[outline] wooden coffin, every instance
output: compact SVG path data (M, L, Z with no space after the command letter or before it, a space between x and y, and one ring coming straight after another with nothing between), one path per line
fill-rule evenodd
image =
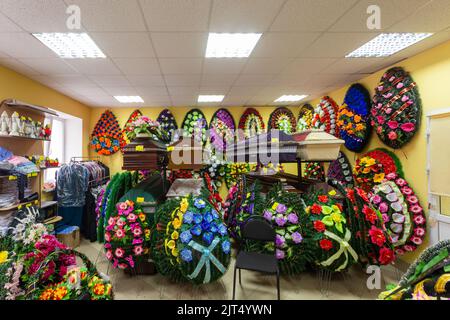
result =
M172 144L167 148L168 152L168 168L171 170L199 170L204 167L203 154L203 145L192 138L187 138L185 137Z
M167 145L158 141L153 140L150 138L137 138L124 147L123 165L122 170L158 170L167 165Z

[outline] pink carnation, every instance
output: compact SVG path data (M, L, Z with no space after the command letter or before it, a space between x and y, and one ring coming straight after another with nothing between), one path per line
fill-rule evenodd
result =
M425 219L422 215L415 215L413 219L415 224L417 225L421 225L425 224L426 220Z
M415 129L415 125L412 123L406 123L401 125L401 129L405 132L409 133L414 131Z
M398 137L397 133L395 131L391 131L390 133L389 131L388 138L391 140L396 140Z
M397 121L388 121L387 124L388 125L390 129L394 130L398 128L399 125Z
M384 117L380 116L378 116L377 119L378 124L382 125L386 122L385 121Z

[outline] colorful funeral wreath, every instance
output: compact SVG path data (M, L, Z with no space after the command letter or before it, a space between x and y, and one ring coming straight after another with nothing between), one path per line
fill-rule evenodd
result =
M226 149L227 145L232 144L234 141L236 127L235 126L235 122L233 117L228 110L224 109L220 109L216 111L211 120L209 134L210 132L210 140L213 147L218 151L223 153Z
M105 230L105 243L104 245L106 258L113 263L113 267L123 269L134 268L136 263L143 255L148 254L149 249L150 231L146 215L141 208L132 201L128 200L117 204L117 215L112 216L108 219L107 226Z
M314 162L308 162L305 167L304 174L304 178L319 181L325 181L325 175L324 168L322 163Z
M240 119L239 124L239 129L243 131L244 136L238 138L243 139L243 138L247 139L253 136L263 133L265 129L265 125L262 117L257 109L251 108L247 108L244 112Z
M352 246L357 252L360 257L360 262L376 265L385 265L389 264L395 260L395 255L388 231L386 229L383 218L380 212L371 205L367 194L363 189L357 188L352 189L343 189L339 191L346 196L346 207L348 214L348 225L353 235Z
M100 155L111 155L115 153L121 149L125 144L122 131L115 115L109 110L106 110L101 116L95 127L93 132L91 136L91 140L90 144L93 149Z
M382 214L385 223L392 239L392 242L396 250L396 254L401 255L414 251L417 247L423 243L426 233L426 221L423 209L420 204L418 198L405 180L394 173L386 175L386 180L381 184L374 187L373 191L370 195L371 202Z
M419 128L422 110L420 97L418 92L417 85L406 71L398 66L387 71L382 77L373 99L373 104L371 112L372 124L374 126L379 137L386 145L395 149L399 149L411 140Z
M297 131L300 132L311 129L312 127L312 123L314 115L314 107L309 104L305 104L305 105L301 107L297 123Z
M167 133L171 141L174 131L178 129L178 126L174 117L170 110L166 109L164 109L159 115L157 119L157 121L161 126L163 130Z
M353 236L350 230L347 226L346 217L345 217L342 204L336 201L334 197L337 192L333 190L328 195L324 194L313 194L306 200L309 206L306 208L306 212L309 217L308 227L313 230L313 240L317 247L315 251L315 265L321 269L326 269L335 272L341 272L346 270L359 260L358 255L350 244Z
M275 129L280 130L288 134L294 133L296 130L296 120L294 114L288 109L284 107L280 107L275 110L269 117L268 129L270 130Z
M123 137L125 141L125 145L124 146L130 143L130 141L128 138L128 133L133 130L131 126L134 121L139 117L142 116L142 112L139 110L135 110L129 117L126 123L123 128L122 133L123 131ZM121 149L122 149L123 152L123 146Z
M348 90L344 100L344 104L339 109L337 125L340 131L340 136L345 142L345 146L350 150L354 152L359 152L366 146L371 130L370 116L371 98L367 89L360 84L353 84Z
M203 144L205 144L207 140L206 134L208 126L206 119L202 111L198 109L191 109L186 115L184 119L181 127L184 131L183 133L185 137L193 137L197 139L202 141Z
M339 108L336 102L329 96L322 97L322 99L317 107L316 106L314 117L312 123L312 127L316 129L320 129L335 136L339 137L339 131L337 127L337 117Z
M329 169L327 175L328 180L333 184L338 183L342 184L345 188L353 188L355 183L354 184L354 179L352 173L352 168L350 163L346 155L340 151L338 159L334 161L330 164Z

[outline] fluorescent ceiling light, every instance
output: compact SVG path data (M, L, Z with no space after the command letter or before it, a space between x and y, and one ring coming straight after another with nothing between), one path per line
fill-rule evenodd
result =
M283 95L273 102L297 102L302 100L309 96L306 95Z
M198 102L222 102L225 96L223 95L199 95L198 98Z
M37 33L32 35L62 58L70 59L79 58L106 58L105 54L101 51L95 43L87 33Z
M259 40L262 34L260 33L209 33L209 34L206 52L206 58L242 58L249 57L254 48Z
M144 100L139 96L114 96L115 99L121 103L144 103Z
M433 33L383 33L373 39L356 50L346 56L346 58L362 58L383 57L387 57L392 55L416 43L433 35Z

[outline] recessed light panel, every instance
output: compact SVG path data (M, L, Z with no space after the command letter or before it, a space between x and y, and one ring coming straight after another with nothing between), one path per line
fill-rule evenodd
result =
M223 95L199 95L198 100L199 103L206 102L222 102L225 96Z
M383 33L356 50L346 56L346 58L366 58L387 57L393 55L398 52L416 43L433 35L432 33Z
M59 56L66 59L83 58L106 58L105 54L101 51L95 43L87 33L37 33L32 35L35 37Z
M306 98L308 96L306 95L284 95L282 96L273 102L297 102L302 100Z
M114 96L115 99L121 103L144 103L144 100L139 96Z
M261 33L210 33L208 39L207 47L206 52L206 58L244 58L249 57L254 48L261 37Z

